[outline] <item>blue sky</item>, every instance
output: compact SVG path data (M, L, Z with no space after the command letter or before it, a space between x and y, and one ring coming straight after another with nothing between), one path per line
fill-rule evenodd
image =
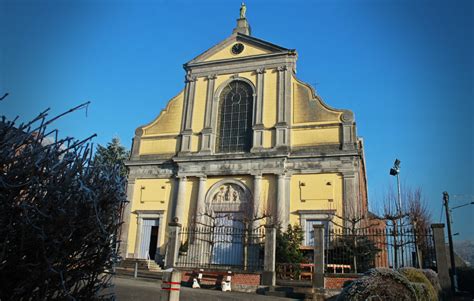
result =
M390 182L395 182L387 173L395 158L401 159L401 179L406 185L422 187L435 222L439 222L442 191L451 192L453 206L474 200L474 131L473 126L474 74L474 1L453 1L329 0L324 1L247 1L247 15L255 37L298 51L298 78L314 85L327 104L334 107L351 109L355 113L359 136L364 138L368 173L370 204L376 207ZM96 143L105 144L117 135L128 148L135 128L154 119L169 100L184 87L183 64L228 36L234 28L241 1L117 1L1 0L0 8L0 93L9 92L10 96L0 104L0 113L12 118L18 114L25 121L49 106L55 115L87 100L93 101L86 114L80 110L56 123L62 134L82 138L97 132ZM457 239L474 238L474 229L470 223L474 215L474 205L453 211L454 232L461 232Z

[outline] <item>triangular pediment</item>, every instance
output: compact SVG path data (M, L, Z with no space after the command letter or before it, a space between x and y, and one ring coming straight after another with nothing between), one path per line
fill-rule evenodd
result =
M186 65L192 64L231 59L236 59L253 56L265 55L279 53L293 53L294 50L285 48L250 36L239 33L234 33L226 39L206 51L187 63ZM232 52L232 49L237 42L243 44L243 50L239 53Z

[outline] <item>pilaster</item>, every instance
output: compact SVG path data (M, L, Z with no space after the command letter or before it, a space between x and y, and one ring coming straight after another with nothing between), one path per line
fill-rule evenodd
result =
M263 109L264 75L266 72L264 68L258 68L256 71L257 77L256 94L256 98L254 102L254 116L253 139L253 145L252 152L261 151L263 148L263 135L264 131L263 118Z
M204 128L202 132L201 148L200 152L207 154L211 154L213 149L215 137L212 127L212 116L217 113L213 110L215 110L215 106L213 105L214 99L214 91L216 75L215 74L207 76L207 89L206 104L205 113Z
M285 65L277 68L278 74L278 87L277 124L275 125L276 131L276 143L275 148L279 149L284 148L289 148L290 143L289 126L290 121L289 118L290 114L291 98L291 86L290 86L288 67Z
M354 172L347 172L343 174L343 215L347 220L347 218L356 217L360 215L359 208L359 192L357 182L357 174Z
M189 74L186 75L185 100L184 102L183 117L181 139L181 152L190 152L192 135L192 119L194 103L195 88L195 84L197 79L196 77Z

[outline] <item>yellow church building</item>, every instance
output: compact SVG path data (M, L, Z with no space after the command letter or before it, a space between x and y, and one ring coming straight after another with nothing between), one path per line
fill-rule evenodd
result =
M122 256L128 258L158 258L165 253L168 223L174 220L186 227L202 221L206 212L221 213L254 217L260 224L275 223L286 229L288 224L300 224L304 230L309 229L316 223L323 223L330 227L329 219L365 214L367 210L367 189L362 139L357 136L354 115L351 111L331 108L317 95L312 87L296 77L297 52L254 37L243 11L230 37L184 64L185 84L183 90L171 99L155 120L136 129L130 159L127 163L129 170L127 193L129 202L124 212L121 239ZM307 230L304 245L311 240Z

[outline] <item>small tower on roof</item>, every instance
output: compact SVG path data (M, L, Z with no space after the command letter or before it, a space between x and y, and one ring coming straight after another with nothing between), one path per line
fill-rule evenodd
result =
M251 36L251 28L246 18L246 10L247 10L246 6L244 2L242 2L240 9L240 16L237 20L237 24L236 28L233 29L233 33L237 33L236 32L247 35Z

